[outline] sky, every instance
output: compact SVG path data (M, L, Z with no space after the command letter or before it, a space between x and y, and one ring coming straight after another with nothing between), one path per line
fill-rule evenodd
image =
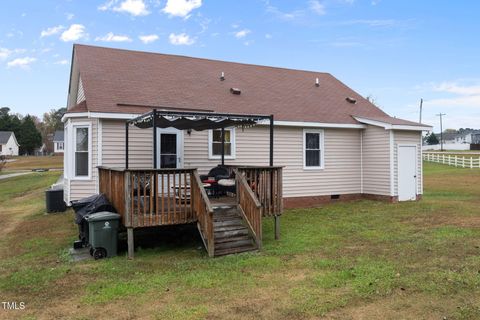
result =
M40 116L51 109L66 105L72 48L74 43L113 47L316 71L330 73L363 96L371 96L384 111L395 117L418 121L420 99L423 98L423 122L439 128L439 113L444 113L444 128L480 127L480 23L478 16L480 1L346 0L310 0L290 1L268 0L59 0L2 0L0 14L0 107L7 106L14 112Z

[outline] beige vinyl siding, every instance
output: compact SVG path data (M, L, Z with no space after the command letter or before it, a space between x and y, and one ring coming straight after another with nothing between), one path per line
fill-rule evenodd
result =
M279 127L275 133L275 165L279 165L284 166L284 197L295 197L325 195L361 193L361 188L360 135L360 130L352 129L324 129L324 169L303 170L303 128Z
M274 165L284 166L284 197L295 197L339 194L360 193L360 157L359 130L345 129L324 129L325 139L324 143L325 161L325 169L303 170L303 128L291 127L276 127L274 138ZM244 130L236 128L236 160L225 160L225 164L246 165L269 165L269 132L267 126L258 126ZM197 132L193 131L191 136L185 135L185 167L198 167L201 173L206 173L221 160L208 160L208 132Z
M125 121L119 120L102 120L102 166L119 167L125 167ZM139 129L135 127L130 127L129 132L129 168L153 168L153 140L152 129Z
M80 199L97 193L98 169L97 171L98 159L97 155L98 153L98 144L97 135L98 121L97 119L79 118L71 118L72 127L79 123L90 123L91 127L91 144L92 142L91 151L91 179L87 180L77 180L71 177L68 179L70 183L69 189L70 195L70 201ZM72 153L71 157L75 156ZM70 133L74 135L74 132Z
M324 129L325 139L324 145L325 159L325 169L313 170L303 170L303 128L276 127L274 145L274 164L284 166L284 197L293 197L338 194L360 193L360 131L355 129ZM225 160L225 164L246 165L269 165L269 140L268 127L264 126L243 129L235 128L236 159L231 160ZM124 121L110 120L102 120L102 128L103 146L102 158L104 166L124 167L124 154L125 136ZM220 163L220 159L208 159L208 131L192 131L190 135L184 132L184 167L197 167L200 173L206 173L213 167ZM152 131L148 129L135 129L130 130L130 167L152 167Z
M225 164L244 165L269 165L269 139L268 130L264 127L256 126L258 127L247 128L243 130L240 128L235 128L235 133L236 155L235 159L225 159ZM208 130L203 131L194 131L189 135L185 133L184 138L184 167L194 167L198 168L201 174L206 173L213 167L220 163L221 159L209 159L208 150Z
M78 91L76 101L77 104L85 100L85 95L82 81L81 77L79 77L78 86Z
M394 133L394 194L398 196L398 144L408 144L417 146L417 194L423 194L423 174L422 169L421 146L421 132L417 131L403 131L395 130Z
M363 193L369 194L386 195L391 195L390 172L390 131L384 129L384 128L372 126L369 125L363 132L363 139L362 143L363 147Z

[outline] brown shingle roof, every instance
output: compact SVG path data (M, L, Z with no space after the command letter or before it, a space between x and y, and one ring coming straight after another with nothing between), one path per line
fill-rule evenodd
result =
M85 100L81 102L69 109L68 108L68 113L76 113L85 112L89 111L87 107L87 105L86 100Z
M274 114L276 120L354 124L358 123L351 115L373 118L390 118L387 114L372 104L328 73L305 71L178 56L81 45L74 45L74 58L79 68L86 99L88 111L97 112L136 113L144 113L156 107L199 109L225 113ZM230 93L230 88L238 88L242 91L240 95ZM348 96L357 100L355 104L345 101ZM220 80L221 71L225 73L225 81ZM319 81L319 86L314 85L317 77ZM78 110L78 105L69 111Z

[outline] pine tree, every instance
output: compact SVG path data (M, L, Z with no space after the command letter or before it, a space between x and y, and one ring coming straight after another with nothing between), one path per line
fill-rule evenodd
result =
M40 147L42 143L42 138L40 133L37 129L34 122L32 117L28 114L22 121L20 127L20 131L18 132L17 139L20 146L21 153L33 154L35 148Z
M431 134L427 136L426 141L427 144L430 145L434 145L439 144L439 141L435 134L432 132Z

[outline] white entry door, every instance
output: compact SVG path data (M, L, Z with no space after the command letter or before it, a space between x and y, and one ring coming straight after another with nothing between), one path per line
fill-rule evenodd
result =
M405 201L416 200L417 186L417 153L416 146L405 146L399 145L398 148L398 201Z
M164 129L157 129L157 168L183 168L183 131L177 129L171 128Z

